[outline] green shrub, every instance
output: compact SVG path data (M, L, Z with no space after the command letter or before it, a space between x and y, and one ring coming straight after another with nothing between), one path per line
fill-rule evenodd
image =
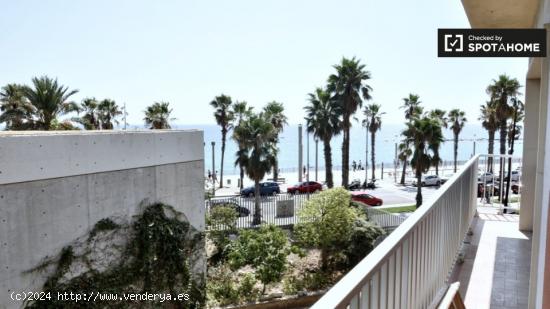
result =
M217 254L211 259L215 262L222 260L226 257L227 249L230 242L229 235L237 233L236 224L238 216L236 210L230 207L222 206L211 208L210 214L206 217L207 225L211 228L208 233L208 237L215 245L217 249Z
M290 248L286 234L282 229L272 225L263 225L257 230L246 230L242 231L237 239L232 243L228 258L229 265L234 270L246 265L252 266L255 270L255 275L263 284L263 288L262 293L264 293L266 285L273 282L279 281L286 269L287 263L287 257L290 253Z
M211 267L209 270L207 284L207 296L209 304L219 305L223 306L238 303L240 293L238 289L235 285L235 281L233 277L233 273L225 264L218 267Z
M261 291L260 290L256 288L256 283L257 281L253 274L247 273L242 277L238 290L238 292L242 300L248 302L257 300L260 295Z
M301 274L297 276L286 276L283 280L283 292L287 295L294 295L298 294L302 292L311 291L318 291L326 288L333 284L332 274L320 270L315 272L308 272Z
M373 245L377 238L385 234L384 230L378 226L362 218L357 218L353 224L351 237L347 247L344 251L344 253L347 259L347 267L351 268L361 261L374 247Z
M350 207L351 197L348 191L342 188L337 188L321 192L310 199L299 213L300 219L300 223L295 226L294 232L297 240L304 245L317 247L321 249L322 258L321 265L324 270L328 267L330 255L340 251L348 245L351 238L353 230L353 222L359 217L359 213L355 208Z

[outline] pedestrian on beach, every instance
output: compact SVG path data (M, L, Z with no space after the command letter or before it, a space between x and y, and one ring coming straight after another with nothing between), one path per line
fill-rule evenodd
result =
M212 174L213 180L215 183L219 183L218 182L217 176L218 172L216 169L215 173Z
M352 168L355 173L357 166L357 164L355 160L354 159L352 163Z
M212 178L212 174L210 170L208 170L208 175L207 173L208 177L208 180L211 180Z

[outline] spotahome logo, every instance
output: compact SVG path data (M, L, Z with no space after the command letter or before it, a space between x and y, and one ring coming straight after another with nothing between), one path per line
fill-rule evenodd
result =
M438 57L546 57L546 29L438 29Z

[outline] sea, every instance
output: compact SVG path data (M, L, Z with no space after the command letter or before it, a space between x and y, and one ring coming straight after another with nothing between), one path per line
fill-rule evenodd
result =
M376 165L384 164L384 167L393 167L395 156L395 148L402 138L401 133L405 128L405 124L383 124L381 130L376 133L375 148ZM474 153L479 154L487 153L488 147L487 132L480 124L467 122L459 136L458 155L458 161L468 160ZM205 169L220 171L221 149L221 128L216 125L180 125L172 125L172 129L196 129L203 130L204 134ZM299 168L298 159L298 125L286 125L280 137L278 161L281 172L294 172ZM350 130L350 164L355 161L365 166L366 144L366 129L358 124ZM239 169L234 165L237 146L231 136L232 130L227 137L224 164L224 175L235 175L239 173ZM315 160L316 144L313 136L306 134L304 126L303 131L303 165L306 165L309 139L309 165L315 168ZM451 129L444 129L445 141L442 146L440 152L443 161L453 161L453 135ZM332 162L335 171L341 169L341 161L342 134L332 138L331 144L332 152ZM324 168L324 160L323 143L318 141L318 165L320 169ZM522 135L515 143L515 155L520 157L522 153L523 141ZM368 139L368 164L370 165L371 148L370 133ZM212 169L212 141L215 142L214 155L215 167ZM499 150L498 131L494 147L496 154Z

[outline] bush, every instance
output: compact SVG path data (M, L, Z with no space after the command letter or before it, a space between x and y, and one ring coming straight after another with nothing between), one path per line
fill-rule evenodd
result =
M378 226L362 218L357 218L353 224L351 237L348 245L344 252L347 259L347 267L352 268L358 263L369 253L373 250L376 239L385 234L384 230Z
M213 259L214 261L223 260L225 257L227 252L227 248L230 242L229 235L237 233L236 223L238 215L235 209L224 206L219 206L211 209L210 215L206 217L207 225L212 229L208 232L208 236L215 245L217 249L217 253Z
M234 282L233 275L229 268L223 265L219 267L214 267L210 268L208 276L207 285L207 295L209 303L218 304L222 306L237 303L239 300L239 292Z
M308 272L301 274L297 276L288 276L283 279L283 290L286 295L296 295L303 292L310 291L318 291L326 288L330 286L333 282L331 273L320 271L315 272Z
M350 206L351 198L349 192L342 188L337 188L321 192L309 200L299 214L300 218L300 223L295 226L294 232L297 240L304 245L317 247L321 249L322 259L322 268L325 269L328 267L330 255L339 251L348 245L352 235L354 222L359 216L359 212Z
M263 283L263 288L262 293L264 293L266 285L273 282L279 281L286 269L287 257L290 253L290 248L286 234L282 229L272 225L264 225L257 230L248 230L242 231L236 241L231 245L231 249L228 256L229 266L234 270L246 265L252 266L255 270L256 277Z

